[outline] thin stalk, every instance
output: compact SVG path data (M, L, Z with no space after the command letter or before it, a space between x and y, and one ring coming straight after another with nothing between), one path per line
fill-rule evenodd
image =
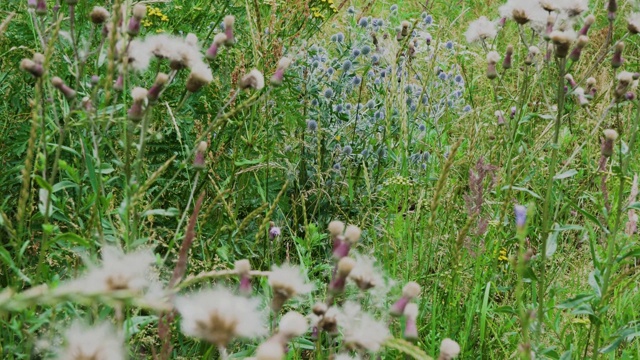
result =
M537 338L540 342L544 317L544 299L545 285L546 265L547 257L546 259L547 242L551 227L553 203L553 183L557 165L559 148L558 142L564 108L565 95L564 92L564 78L565 74L566 58L557 58L559 70L557 89L557 115L554 128L554 133L552 143L552 152L548 170L549 172L546 187L546 194L543 207L542 234L542 242L540 252L540 274L538 284L538 310L537 314L538 318L537 331Z

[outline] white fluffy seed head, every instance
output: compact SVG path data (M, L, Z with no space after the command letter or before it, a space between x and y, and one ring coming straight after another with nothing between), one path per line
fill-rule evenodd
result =
M90 14L90 18L93 23L96 24L101 24L105 22L110 16L110 15L107 9L103 7L97 6L95 6L92 10Z
M361 235L361 231L360 228L354 225L348 225L345 230L345 231L344 235L346 240L350 242L351 244L355 244L359 240Z
M589 39L588 37L584 35L580 35L577 40L576 46L579 48L583 48L588 43Z
M158 73L158 75L156 77L155 84L159 85L163 85L167 83L169 78L169 77L167 74L163 73Z
M533 56L536 56L540 53L540 49L536 46L530 46L529 49L529 54Z
M349 257L342 257L338 263L338 274L344 277L348 276L351 271L355 266L356 262L353 258Z
M402 21L401 25L403 28L407 28L412 24L408 21L404 20L405 21Z
M340 235L344 232L345 225L342 221L336 220L332 221L328 224L328 230L331 236L334 237Z
M194 47L198 45L198 40L197 35L196 35L193 33L188 33L186 37L185 38L185 42L189 45Z
M499 60L500 62L500 54L496 51L492 51L488 53L486 58L488 63L491 64L496 64Z
M413 303L408 303L410 304L407 304L404 311L404 315L409 318L414 319L416 319L419 313L419 309L417 304Z
M215 35L213 41L216 45L220 46L221 45L227 40L227 37L225 33L219 33Z
M246 259L242 259L235 262L234 267L235 272L238 274L246 274L250 272L251 268L250 262ZM204 142L205 144L205 150L206 148L206 142ZM200 145L199 147L198 151L199 149L200 151Z
M59 87L63 85L64 85L64 82L61 78L56 76L51 79L51 82L54 87Z
M285 356L283 347L278 341L268 340L260 345L257 349L256 354L256 360L281 360Z
M250 72L243 76L239 84L240 88L245 89L252 88L258 90L263 89L265 84L263 75L260 71L256 69L252 69Z
M43 64L45 60L45 56L41 53L35 53L33 56L33 61L38 64Z
M455 341L451 339L447 338L442 341L440 348L441 358L443 354L445 359L452 359L458 356L461 350L459 344Z
M147 9L146 5L138 3L138 4L135 5L132 12L133 16L138 19L142 19L146 16L147 10Z
M618 74L617 79L620 83L627 84L627 85L631 83L633 80L633 73L627 71L623 71Z
M131 95L134 101L141 101L145 99L147 97L148 91L147 89L140 87L136 87L131 91Z
M551 40L556 44L559 45L569 46L573 41L575 38L575 33L564 31L554 30L550 35Z
M595 24L595 17L592 13L585 18L584 24L588 26L591 26L594 22Z
M421 289L420 285L416 282L411 281L413 282L408 282L403 288L403 296L410 298L414 298L420 295Z
M605 138L610 141L614 141L618 138L618 134L615 130L611 129L607 129L603 131Z
M592 87L596 85L596 79L593 77L591 77L586 80L586 82L587 86Z
M229 15L225 16L223 21L225 26L226 27L230 27L234 25L235 21L235 17L232 15Z
M504 116L504 115L503 111L499 110L496 110L494 113L494 114L496 117L500 117Z
M277 67L281 69L287 69L290 65L292 62L292 60L291 59L287 57L284 57L279 60L278 65Z
M280 321L279 326L279 333L281 333L287 337L291 338L303 335L307 331L308 327L308 322L306 318L301 314L294 311L290 311L283 316Z

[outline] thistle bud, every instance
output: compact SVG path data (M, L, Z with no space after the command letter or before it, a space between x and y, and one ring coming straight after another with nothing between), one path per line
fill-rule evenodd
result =
M131 90L131 94L133 101L131 107L127 110L127 115L130 120L137 122L143 119L145 112L145 102L147 99L148 91L141 87L137 87Z
M404 310L405 322L405 326L403 334L405 339L412 341L418 339L417 319L419 312L418 306L414 303L409 303Z
M214 36L213 42L207 51L205 55L207 59L212 60L216 58L220 47L224 44L227 38L225 34L223 33L219 33Z
M569 52L570 46L573 41L573 39L570 33L562 31L556 31L558 30L552 32L550 38L555 46L555 53L556 57L561 58L566 58Z
M505 125L505 121L504 114L501 110L497 110L494 114L496 116L497 120L497 124L498 126L502 126Z
M238 85L239 85L240 89L254 89L259 90L264 87L264 78L261 72L257 69L253 69L247 74L243 76Z
M20 64L20 68L24 71L28 72L32 75L37 78L39 78L44 74L44 70L43 66L30 59L26 58L22 60Z
M402 297L395 302L390 309L390 314L393 316L398 317L402 315L405 311L406 306L415 298L420 294L421 288L419 284L415 282L408 282L403 288Z
M640 33L640 13L632 13L627 20L627 28L630 34L634 35Z
M201 141L198 145L195 155L193 163L193 168L200 170L205 168L206 167L205 162L206 150L207 152L208 145L206 141Z
M570 87L573 88L577 87L577 83L571 74L567 74L566 73L565 78Z
M575 89L574 93L576 96L580 105L581 106L585 106L589 104L589 101L585 95L585 92L583 88L579 87Z
M510 112L510 118L513 119L515 118L517 109L516 106L512 106L514 107L511 107Z
M401 26L401 33L402 37L404 37L408 35L409 25L410 27L410 22L405 20L406 21L402 21Z
M500 59L500 55L496 51L492 51L487 54L487 75L486 73L488 79L492 80L498 77L498 74L496 69L496 65L497 63Z
M596 92L596 87L595 89L596 83L596 79L593 77L591 77L586 80L586 87L587 85L586 91L589 95L594 96Z
M554 14L549 14L547 18L547 20L545 28L544 36L543 36L545 40L550 40L551 36L552 31L553 33L554 26L556 22L556 15Z
M531 20L525 10L521 8L514 8L512 11L512 17L514 21L520 25L524 25L528 23Z
M163 89L169 78L167 74L162 73L158 73L158 74L154 83L151 87L148 92L147 97L151 103L156 103Z
M576 44L576 45L569 56L569 57L572 61L577 62L580 58L583 49L586 45L588 42L588 37L583 35L582 35L578 37Z
M624 60L622 57L622 53L624 49L625 46L623 42L619 41L620 42L617 42L614 49L614 53L612 59L612 67L614 68L618 68L623 65Z
M530 46L528 50L528 53L524 61L525 65L533 65L535 62L536 57L539 55L540 51L539 47L534 46Z
M594 15L590 15L588 16L587 16L582 27L579 32L579 35L583 35L585 36L587 35L590 28L593 24L595 21L595 17Z
M53 86L57 89L64 95L67 100L72 100L76 95L76 91L67 86L61 78L57 77L53 77L51 81Z
M608 130L604 130L604 135L605 137L603 143L602 142L601 152L604 157L610 157L613 153L614 142L615 142L618 137L618 133L615 130L611 129L606 129Z
M440 348L440 352L438 360L450 360L456 358L459 354L461 350L459 344L451 339L447 338L442 341Z
M285 57L284 57L279 60L278 65L274 74L271 79L271 84L274 86L278 86L282 84L285 72L292 62L291 58Z
M512 45L508 45L506 50L505 57L503 61L502 67L505 69L510 69L512 66L512 58L513 52L514 50Z
M27 7L30 9L35 9L37 6L37 0L27 0Z
M328 291L333 294L343 293L346 284L346 280L349 275L356 264L355 260L349 257L345 256L340 259L337 265L337 268L333 278L329 284Z
M273 240L281 235L281 230L279 227L275 226L275 224L272 220L270 223L269 232L269 236L270 240Z
M92 23L97 25L102 24L108 19L110 15L106 8L97 6L95 6L92 10L90 14L90 18Z
M227 46L232 46L235 42L234 33L234 29L235 17L232 15L226 15L223 21L224 23L224 32L226 36L224 43Z
M122 91L124 88L124 78L121 73L116 80L115 84L114 82L113 85L113 89L116 91Z
M146 5L140 4L136 4L133 9L132 16L129 21L127 28L127 33L131 36L135 36L139 34L140 29L141 25L141 21L146 15L147 10Z
M611 22L612 21L615 19L617 10L617 1L615 0L608 0L607 8L608 14L608 18Z
M616 98L619 100L624 97L626 93L634 79L634 74L626 71L623 71L618 74L617 78L618 82L615 91Z
M35 9L36 14L40 16L43 16L47 14L47 7L46 0L37 0L36 6Z
M235 262L235 267L234 269L236 273L240 278L239 293L246 296L250 295L252 291L251 282L251 278L250 274L251 266L249 260L243 259L244 260L239 260Z

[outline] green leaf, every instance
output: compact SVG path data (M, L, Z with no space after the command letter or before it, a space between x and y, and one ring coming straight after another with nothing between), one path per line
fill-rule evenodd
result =
M578 172L577 170L573 169L572 169L556 175L555 175L553 179L555 180L559 180L571 177L577 174Z
M589 273L588 280L589 285L593 288L593 289L597 297L601 299L602 295L600 284L600 273L597 269Z
M587 302L594 298L594 294L580 294L572 298L567 300L561 303L556 306L558 309L572 309L577 307L582 304Z
M63 180L53 185L52 190L53 193L57 192L57 191L73 187L76 188L79 186L75 183L67 180Z
M41 176L35 175L34 178L36 182L40 187L49 191L50 192L52 192L52 186L44 179Z
M627 209L631 209L640 210L640 202L635 202L631 204L627 207Z
M170 207L172 208L164 209L154 209L148 210L142 213L142 217L151 216L166 216L170 217L179 215L179 210L176 208Z
M82 144L84 151L84 158L87 169L87 171L93 191L96 193L98 192L98 183L94 164L93 159L90 155L91 153L83 138Z
M550 258L551 257L552 257L555 252L557 248L557 240L559 233L559 231L553 231L553 232L549 234L547 242L546 252L546 256Z
M57 236L53 239L53 242L64 241L71 243L71 244L80 246L85 247L89 247L91 243L87 240L76 234L72 233L64 233Z
M603 225L597 218L597 217L591 214L574 203L570 201L569 202L570 206L590 220L595 224L599 226L606 234L610 233L606 226Z
M511 187L512 190L515 190L525 192L534 197L541 200L542 198L536 193L528 189L520 187ZM503 190L503 191L508 189L511 188L507 185L508 186L504 186L501 190Z

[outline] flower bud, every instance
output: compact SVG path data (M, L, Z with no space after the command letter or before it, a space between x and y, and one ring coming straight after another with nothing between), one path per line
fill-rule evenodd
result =
M39 78L44 74L44 70L43 66L30 59L26 58L22 60L20 64L20 68L24 71L28 72L32 75L37 78Z
M421 293L421 288L419 284L415 282L409 282L403 287L402 297L395 302L392 306L390 310L390 315L397 317L402 315L405 311L406 306L408 305L410 301L417 297Z
M608 14L608 18L611 22L612 21L615 19L617 10L617 1L615 0L608 0L607 8Z
M53 77L51 81L53 86L57 89L64 95L67 100L71 100L76 97L76 92L65 84L61 78L57 77Z
M97 6L95 6L92 10L90 14L90 18L92 23L97 25L105 23L109 17L110 15L106 8Z
M614 53L612 59L612 66L613 68L617 68L621 67L624 61L622 57L622 53L624 49L625 45L622 41L618 41L620 42L617 42L614 49Z
M135 122L137 122L143 119L145 112L145 102L147 98L148 92L147 90L141 87L136 87L131 91L131 95L133 99L133 102L127 113L129 119Z
M274 74L271 79L271 84L274 86L279 86L283 83L284 73L288 67L289 67L292 61L289 57L284 57L279 60L278 65Z
M569 56L569 57L572 61L577 62L580 58L583 49L586 45L588 42L588 37L583 35L582 35L578 37L576 44L576 45Z
M223 33L219 33L214 36L213 42L207 51L205 55L207 59L212 60L216 58L219 51L220 46L222 46L225 42L227 38L227 36Z
M606 129L608 130L604 130L604 134L605 138L602 144L601 151L602 155L605 157L610 157L613 153L613 149L615 140L618 138L618 134L615 130L611 129Z
M500 56L497 52L493 51L488 53L487 58L487 79L488 77L491 81L492 80L498 77L498 74L496 69L496 65L499 60L500 60Z
M508 45L506 51L504 60L502 66L505 69L510 69L512 66L512 58L513 52L514 50L512 45Z
M503 112L501 110L497 110L494 114L496 116L497 120L497 125L500 126L505 125L505 120Z
M580 29L579 34L580 35L582 35L586 36L587 35L590 28L593 24L595 21L595 16L593 15L589 15L585 20L582 28Z
M235 17L232 15L226 15L223 21L224 25L224 32L226 36L224 43L227 46L232 46L235 42L234 33L234 29Z
M193 67L185 85L187 90L192 93L196 92L206 85L210 84L213 80L213 76L210 69L207 66L201 65L199 66L195 66Z
M47 13L47 7L46 0L37 0L35 11L37 15L42 16L46 15Z
M158 73L158 74L154 83L148 92L147 97L151 103L156 103L163 89L169 78L167 74L162 73Z
M205 157L208 145L206 141L201 141L198 145L195 155L194 159L193 166L196 169L204 169L205 167Z
M560 31L556 30L551 33L550 38L555 46L555 53L556 57L561 58L566 58L569 52L570 47L571 43L572 45L573 39L568 32Z
M529 50L524 62L527 65L533 65L535 62L536 57L539 55L540 51L539 47L534 46L530 46L528 50Z

